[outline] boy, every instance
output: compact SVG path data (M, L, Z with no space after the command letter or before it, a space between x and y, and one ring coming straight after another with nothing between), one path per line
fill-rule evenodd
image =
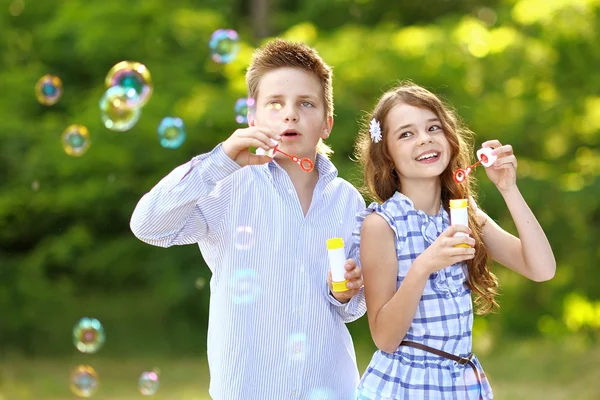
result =
M361 272L352 259L347 260L348 292L331 292L326 239L341 236L349 249L356 213L365 209L364 200L353 186L337 176L337 170L326 156L332 151L321 141L329 136L333 123L332 72L315 51L306 45L276 39L255 52L246 76L249 96L257 101L249 116L249 127L237 130L211 152L195 157L169 174L141 199L132 216L131 229L140 240L161 247L197 243L212 273L207 352L211 378L209 394L216 400L310 399L319 396L331 399L350 399L359 381L352 340L345 325L363 315L365 311ZM273 141L279 142L279 149L288 154L312 160L315 168L308 172L278 151L273 156L252 154L250 147L260 148L267 152L273 148Z

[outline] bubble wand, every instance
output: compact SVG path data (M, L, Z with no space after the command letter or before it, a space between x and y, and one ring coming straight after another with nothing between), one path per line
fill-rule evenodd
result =
M493 154L493 149L488 147L478 149L477 154L478 161L472 165L469 166L464 169L458 169L454 172L453 177L455 182L459 184L465 181L466 177L470 174L477 165L480 164L487 168L491 166L497 160L497 156Z
M276 145L267 152L261 148L256 148L256 155L267 155L273 158L276 151L286 156L299 165L302 170L306 172L311 172L314 168L314 163L310 159L306 158L300 158L294 155L291 155L279 149L279 143L274 141L271 139L272 143Z

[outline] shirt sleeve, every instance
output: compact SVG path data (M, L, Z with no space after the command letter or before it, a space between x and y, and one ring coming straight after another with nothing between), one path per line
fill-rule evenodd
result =
M232 179L227 179L241 167L226 155L220 143L212 152L194 157L191 161L176 168L140 199L131 217L130 227L135 236L142 241L152 245L163 247L196 243L218 230L230 203L234 184Z
M363 316L366 312L366 303L364 295L364 288L361 288L358 293L354 296L346 303L342 303L338 301L327 287L327 298L334 308L342 318L345 323L353 322ZM347 240L346 243L351 243L347 259L353 259L360 268L359 246L355 245L352 240ZM363 211L366 207L365 201L360 194L356 190L356 196L357 196L355 208L357 214Z

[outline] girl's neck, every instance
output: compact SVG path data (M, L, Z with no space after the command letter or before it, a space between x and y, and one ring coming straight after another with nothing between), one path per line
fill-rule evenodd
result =
M413 181L403 182L401 193L408 197L413 203L415 209L420 210L429 215L437 215L439 212L441 204L441 186L439 178L434 180L420 181Z

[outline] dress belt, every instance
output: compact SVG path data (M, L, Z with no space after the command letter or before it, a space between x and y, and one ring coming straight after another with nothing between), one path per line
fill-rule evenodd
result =
M462 357L434 348L428 346L420 343L408 341L402 341L399 346L405 346L414 348L422 350L436 355L456 362L461 365L469 365L473 370L475 374L480 390L480 400L484 399L483 398L482 391L481 379L479 371L477 367L472 360L473 353L471 352L466 358Z

